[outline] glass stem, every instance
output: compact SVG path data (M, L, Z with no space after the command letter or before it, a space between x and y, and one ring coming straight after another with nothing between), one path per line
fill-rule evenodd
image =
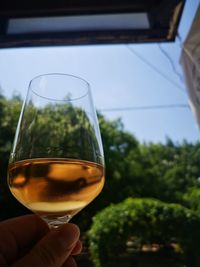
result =
M48 225L50 229L57 228L62 225L67 223L71 220L72 216L71 215L57 216L52 216L44 215L40 217L48 224Z

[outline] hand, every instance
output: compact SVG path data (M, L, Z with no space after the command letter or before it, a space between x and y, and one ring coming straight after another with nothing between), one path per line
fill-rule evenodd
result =
M4 221L0 223L0 266L3 267L53 267L75 267L77 266L72 256L81 252L81 243L79 240L80 233L78 227L73 224L66 224L56 229L50 230L45 222L36 215L28 215Z

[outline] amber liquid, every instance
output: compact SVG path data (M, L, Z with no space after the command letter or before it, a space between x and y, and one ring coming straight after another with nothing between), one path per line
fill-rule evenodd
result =
M50 219L56 217L61 217L66 215L70 218L82 209L96 197L102 190L104 183L104 170L102 165L96 164L88 161L63 159L54 159L48 158L46 159L37 159L25 160L10 164L8 170L8 176L10 189L13 194L23 205L42 216Z

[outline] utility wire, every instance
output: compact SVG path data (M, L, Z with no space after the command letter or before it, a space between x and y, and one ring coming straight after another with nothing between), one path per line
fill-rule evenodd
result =
M179 108L186 108L190 109L189 105L187 104L179 103L177 104L155 105L141 106L122 107L110 108L98 109L99 112L111 112L126 111L130 111L149 110L170 109ZM161 76L180 90L185 93L185 89L178 84L163 73L156 67L150 62L148 61L131 47L127 45L127 48L136 56L142 61L146 64ZM178 74L179 78L182 80L183 80L182 76L176 71L174 64L172 60L165 50L161 47L159 46L161 51L163 52L170 62L175 73ZM180 38L179 41L181 41Z
M110 108L100 109L97 111L104 112L108 112L125 111L132 111L145 110L149 110L164 109L181 108L189 108L189 105L187 104L169 104L165 105L157 105L141 106L124 107Z
M167 58L171 65L172 69L174 72L178 77L183 84L183 82L184 80L182 75L178 72L172 59L169 54L168 54L166 50L164 50L164 49L159 43L158 46L160 50L166 58Z
M147 60L137 52L131 47L128 45L125 46L129 49L130 52L136 56L147 65L157 73L170 83L183 92L186 93L185 90L185 88L180 86L180 85L166 75L162 72L155 66L150 62Z
M180 48L183 49L183 43L182 38L179 32L177 32L177 40L178 38Z

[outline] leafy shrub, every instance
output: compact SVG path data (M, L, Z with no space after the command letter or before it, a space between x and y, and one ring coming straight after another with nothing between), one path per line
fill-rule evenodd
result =
M192 249L194 253L198 254L198 242L200 235L199 231L200 221L200 217L194 212L178 204L169 204L153 199L139 199L129 198L119 204L109 206L100 212L94 217L92 226L88 234L89 236L89 247L93 263L97 267L104 266L102 267L111 266L108 262L112 262L115 257L117 264L117 259L126 249L126 242L131 235L139 238L141 244L153 243L162 244L170 244L175 239L184 251L185 255Z
M190 208L195 211L199 214L200 214L200 188L198 187L194 187L190 189L189 188L188 192L183 195L184 206L185 205L186 205Z

